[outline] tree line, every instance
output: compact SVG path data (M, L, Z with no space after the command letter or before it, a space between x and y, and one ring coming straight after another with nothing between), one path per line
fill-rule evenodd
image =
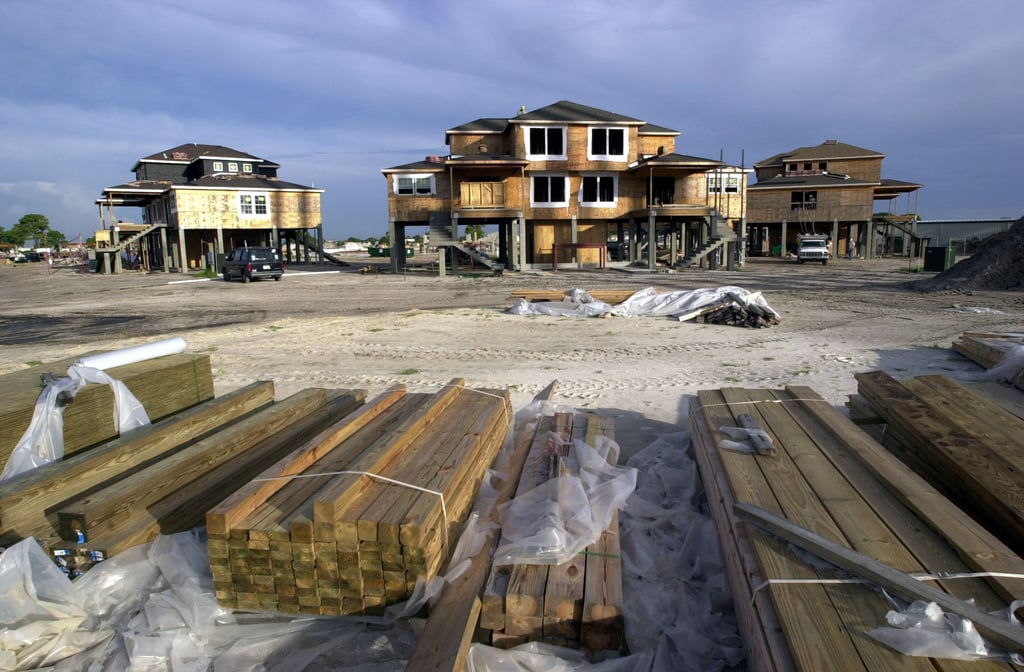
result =
M20 248L25 246L31 240L34 247L44 247L57 249L68 241L63 233L52 228L47 217L41 214L26 214L14 225L8 230L0 225L0 242L12 244Z

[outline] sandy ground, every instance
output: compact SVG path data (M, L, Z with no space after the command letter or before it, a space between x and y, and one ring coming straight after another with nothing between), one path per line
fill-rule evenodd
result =
M368 261L355 259L352 267L292 267L282 282L228 283L179 274L98 275L36 263L0 266L0 374L39 362L182 336L191 352L210 353L218 396L256 380L273 380L278 399L310 386L366 389L371 396L398 382L412 391L430 391L458 377L471 387L510 388L517 410L552 381L559 381L556 401L578 409L596 410L615 419L618 439L626 457L664 433L687 426L686 404L697 390L729 386L777 388L790 383L808 385L839 407L856 391L855 372L882 369L899 378L934 372L967 379L980 370L948 349L964 331L1021 331L1024 327L1024 292L920 293L905 287L920 275L908 273L907 259L835 260L826 266L753 258L739 271L693 269L670 273L636 273L620 269L526 273L495 278L479 274L441 279L418 274L363 274L356 271ZM764 330L679 322L666 318L591 318L523 317L510 314L513 289L634 289L685 290L731 284L762 295L781 316L781 324Z

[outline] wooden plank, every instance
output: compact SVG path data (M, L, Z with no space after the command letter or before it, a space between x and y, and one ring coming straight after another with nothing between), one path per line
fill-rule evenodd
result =
M131 520L133 510L146 508L166 495L187 487L195 479L322 407L326 401L326 391L321 388L307 388L171 455L84 497L74 499L61 505L57 510L61 536L74 541L76 529L87 536L94 533L108 533Z
M796 668L774 606L767 591L760 589L764 582L752 541L744 529L737 529L737 522L731 513L735 500L711 427L723 426L732 420L726 404L719 391L706 390L698 392L698 400L689 407L694 452L705 490L711 516L714 521L731 590L741 636L746 648L748 665L753 672L788 672Z
M109 369L107 373L114 379L122 381L143 406L152 422L156 421L212 398L214 394L210 355L179 353ZM36 401L43 389L39 381L42 374L65 377L68 369L80 356L36 366L0 376L0 425L6 430L0 437L0 465L5 464L11 452L31 422ZM114 421L114 401L112 389L108 385L90 384L83 387L63 412L65 457L117 437L119 433Z
M346 418L344 422L326 429L293 453L287 456L261 474L260 479L233 493L207 514L207 529L214 534L226 533L257 506L290 481L286 477L299 474L346 439L370 423L405 394L405 386L396 386L382 394Z
M442 389L430 396L428 406L389 430L388 434L365 451L349 466L348 470L355 472L378 473L412 443L428 427L441 417L444 410L458 399L464 388L464 379L454 379ZM339 514L343 509L346 501L360 484L367 484L371 479L365 475L345 474L331 479L317 495L317 507L323 519L339 521Z
M405 668L407 672L455 672L463 669L481 610L481 592L488 578L492 554L497 542L497 535L490 535L479 552L472 560L470 566L460 577L445 587L421 632L414 651ZM516 425L510 452L500 458L506 477L496 485L497 492L491 510L481 512L482 518L497 524L497 508L510 499L515 490L533 439L533 432L522 431L524 422ZM557 389L553 383L541 393L545 396L537 400L550 399Z
M844 416L810 388L805 386L787 386L787 390L796 404L815 416L821 418L820 426L839 442L862 467L868 470L898 499L924 521L928 521L936 533L948 541L968 567L975 571L1024 576L1024 561L993 534L978 524L966 513L956 506L925 479L909 469L895 456L845 421ZM1006 601L1010 602L1024 595L1024 579L994 577L988 580Z
M188 530L203 524L206 511L221 500L224 492L232 491L248 482L284 453L292 450L309 436L322 430L325 425L335 422L355 409L365 395L362 391L332 391L325 406L278 432L217 468L205 473L187 486L175 491L146 507L136 507L132 512L132 522L107 534L91 535L91 544L107 550L108 557L140 543L151 541L161 534L172 534ZM211 539L211 568L216 564L218 544L224 541L215 537Z
M106 444L12 478L0 485L0 539L7 544L33 535L34 531L53 527L45 518L44 513L69 498L90 492L108 482L120 478L224 425L272 403L274 396L273 384L267 380L249 385L127 434Z
M899 431L912 436L912 441L903 440L903 445L912 450L918 466L928 469L927 477L948 497L995 533L1018 554L1024 554L1024 475L975 436L972 429L964 427L947 416L934 412L934 408L883 371L856 373L860 391L889 423L889 432Z
M971 604L953 597L885 564L843 546L829 539L762 508L747 502L740 502L733 508L739 515L787 541L795 544L836 565L870 581L909 601L920 600L936 603L945 610L971 620L978 632L991 642L1009 651L1024 652L1024 630L1008 622L993 616Z
M769 584L763 589L769 594L792 656L808 669L829 669L835 660L860 661L860 654L847 629L835 617L826 618L822 610L824 604L834 611L833 595L838 599L837 593L830 594L825 586L813 583L799 583L785 585ZM791 488L792 492L782 493L788 503L782 504L761 469L761 462L779 462L775 469L777 481L785 481L787 473L794 473L791 463L778 457L762 458L716 448L724 436L718 429L725 422L734 427L737 422L732 412L730 395L722 389L723 402L704 403L704 408L713 411L707 419L712 449L716 450L727 476L732 498L744 501L755 501L762 506L778 511L798 510L805 505L815 506L805 489ZM747 534L761 573L765 579L779 578L817 580L818 575L793 555L791 551L763 535ZM752 406L749 402L738 406L745 412ZM736 602L750 597L737 595Z
M749 477L754 467L758 468L771 497L762 492L750 494L775 510L822 535L843 543L861 544L892 553L898 549L887 543L888 531L861 501L849 487L841 490L841 481L799 427L792 422L782 405L771 402L771 396L764 391L723 387L722 394L728 403L752 414L767 429L778 449L774 456L756 459L752 456L737 454L733 465L745 464L744 477ZM873 639L850 636L863 627L864 619L883 623L890 606L877 594L858 586L827 584L822 587L826 600L818 604L815 617L835 630L817 635L807 632L787 631L787 641L803 650L802 659L815 648L839 650L851 645L867 670L922 668L919 661L906 661L893 657L889 649ZM788 586L772 593L776 605L785 600L788 595ZM901 556L901 562L913 562L905 554ZM817 578L832 578L815 570ZM771 574L767 578L788 578Z

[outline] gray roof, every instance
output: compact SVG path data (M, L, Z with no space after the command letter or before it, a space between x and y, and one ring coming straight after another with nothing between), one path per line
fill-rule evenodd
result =
M638 130L639 135L672 135L676 136L680 134L678 130L671 129L653 124L645 123Z
M885 155L879 152L854 146L834 140L829 140L819 145L799 148L778 154L754 164L755 168L782 164L793 161L806 161L840 159L871 158L884 158Z
M265 160L250 154L219 145L211 145L192 143L187 143L142 158L139 161L185 163L189 163L199 158L219 158L245 160L261 163Z
M652 156L639 162L635 167L639 168L651 166L661 166L686 167L706 169L711 169L725 166L726 164L717 160L675 153L667 153Z
M768 180L760 181L749 187L749 191L771 189L786 189L804 187L824 188L833 187L875 187L880 183L856 179L844 175L824 173L825 174L785 176L785 175L776 176Z
M255 174L247 175L230 175L205 176L182 184L175 184L172 188L183 189L199 187L206 188L255 189L272 191L277 190L300 190L322 192L323 190L312 187L284 181L277 179Z
M482 118L448 129L447 133L472 133L476 134L481 133L498 134L503 133L508 124L508 118Z
M641 120L611 112L563 100L539 109L519 114L509 122L513 123L522 123L526 122L543 123L610 123L642 126L645 122Z

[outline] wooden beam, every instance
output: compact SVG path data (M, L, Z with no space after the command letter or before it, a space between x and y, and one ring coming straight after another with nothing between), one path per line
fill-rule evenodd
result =
M486 539L482 548L472 559L469 569L453 582L445 587L425 624L413 653L405 669L409 672L457 672L463 670L480 614L481 602L480 596L491 565L491 558L498 539L495 533ZM506 477L497 485L497 492L491 511L482 513L493 523L498 523L497 510L500 505L509 500L516 489L533 437L526 432L527 436L517 435L503 467ZM558 387L553 382L534 401L550 400Z
M936 603L945 610L972 621L979 633L993 643L1009 651L1024 652L1024 629L997 618L969 603L955 598L907 574L900 572L885 564L852 550L753 504L737 501L733 510L742 518L759 526L770 533L813 553L819 557L841 568L851 572L909 601L918 600Z

